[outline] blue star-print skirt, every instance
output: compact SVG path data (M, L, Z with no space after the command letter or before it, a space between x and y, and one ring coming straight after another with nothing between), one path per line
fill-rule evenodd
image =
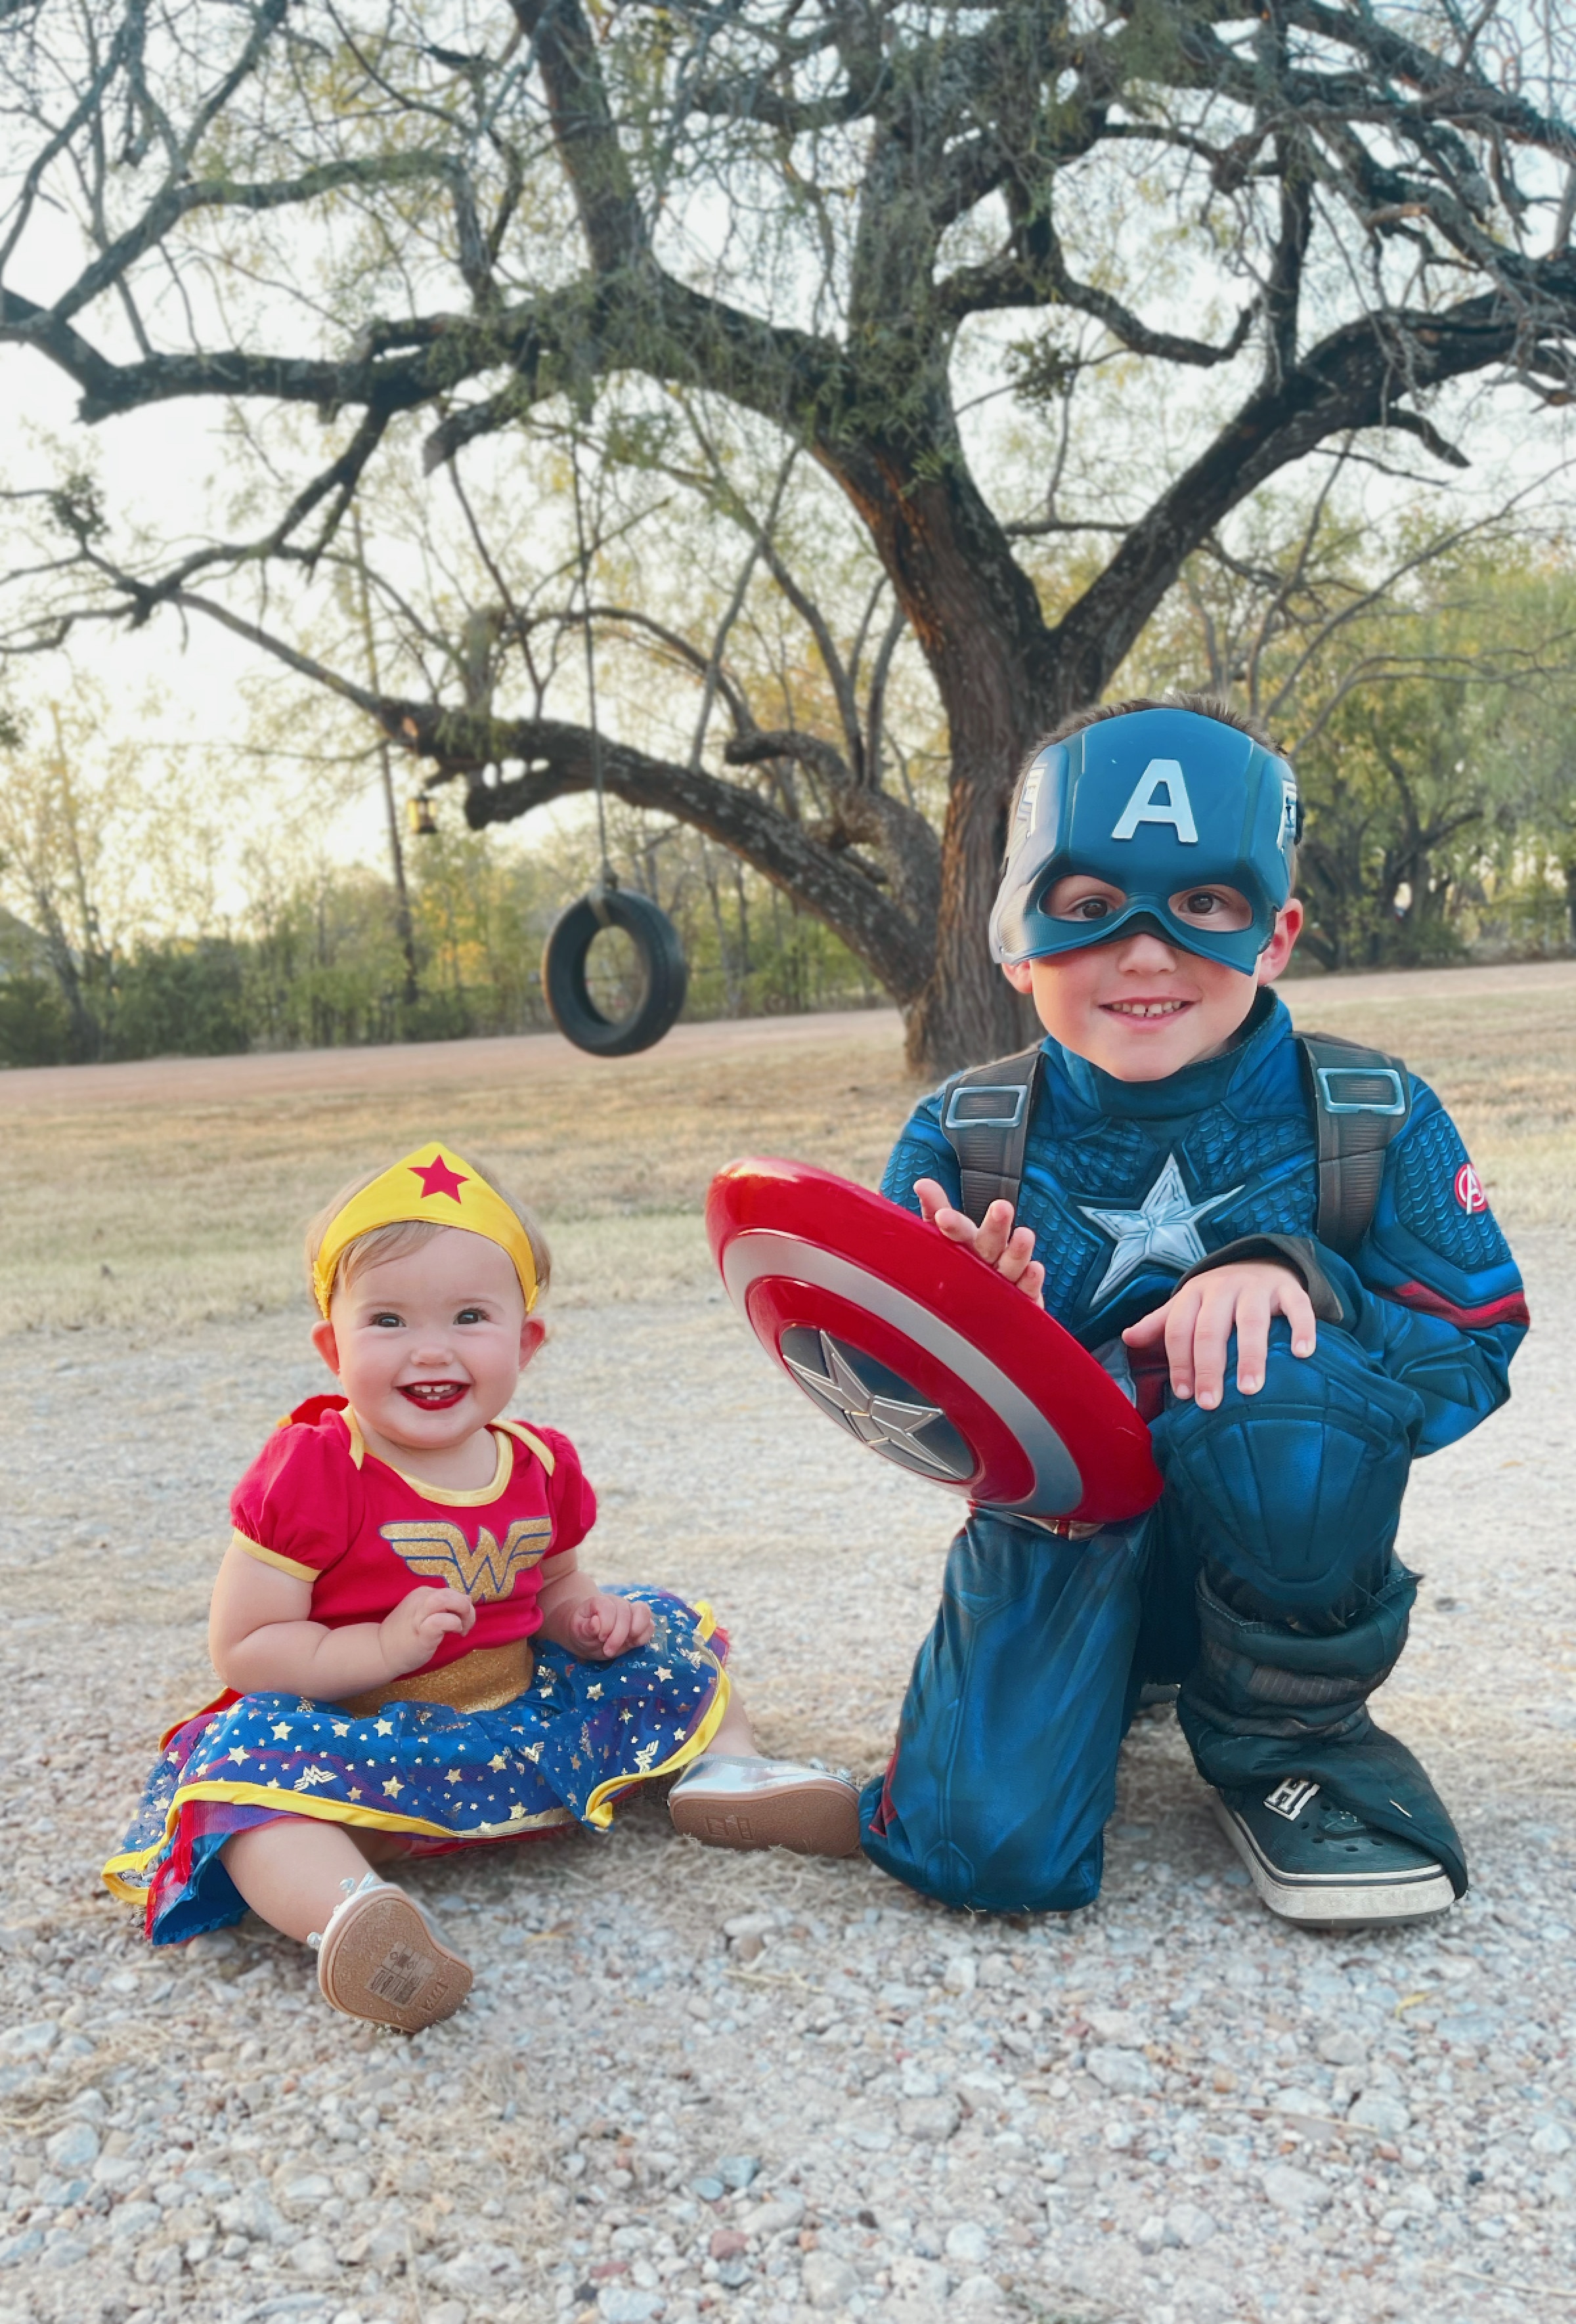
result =
M146 1906L146 1933L154 1943L178 1942L241 1919L246 1907L219 1858L223 1845L238 1832L289 1814L403 1836L415 1855L543 1835L574 1822L605 1829L619 1796L636 1784L673 1774L705 1749L727 1707L726 1639L709 1613L661 1591L630 1587L616 1593L650 1607L654 1625L650 1644L607 1662L580 1661L555 1645L540 1644L529 1687L498 1709L463 1713L440 1704L394 1701L367 1717L297 1696L250 1692L194 1717L172 1731L148 1780L136 1818L102 1876L116 1895Z

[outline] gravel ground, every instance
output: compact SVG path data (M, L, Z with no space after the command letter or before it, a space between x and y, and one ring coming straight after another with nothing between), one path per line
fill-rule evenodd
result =
M7 1574L0 1711L14 1855L0 1921L0 2319L508 2324L515 2319L730 2324L939 2324L941 2315L1141 2323L1554 2318L1576 2304L1576 2006L1567 1972L1576 1899L1571 1750L1576 1604L1564 1536L1570 1426L1561 1335L1534 1333L1506 1416L1418 1471L1402 1547L1428 1577L1388 1713L1440 1777L1467 1837L1477 1886L1431 1930L1336 1939L1292 1933L1262 1912L1214 1829L1169 1713L1143 1720L1128 1743L1105 1896L1090 1913L1030 1923L950 1915L853 1864L718 1857L674 1840L654 1798L614 1831L434 1864L411 1876L478 1969L461 2017L408 2043L334 2018L319 2001L305 1955L255 1924L155 1956L96 1879L166 1721L210 1692L201 1628L228 1487L280 1409L318 1383L297 1315L134 1346L109 1332L27 1336L0 1352L7 1442L0 1551ZM716 1296L567 1313L520 1408L572 1431L604 1498L590 1561L603 1578L658 1578L715 1600L768 1745L880 1765L910 1657L930 1616L949 1522L945 1499L844 1445L786 1391ZM1570 1258L1553 1236L1523 1239L1535 1313L1549 1319L1576 1286Z

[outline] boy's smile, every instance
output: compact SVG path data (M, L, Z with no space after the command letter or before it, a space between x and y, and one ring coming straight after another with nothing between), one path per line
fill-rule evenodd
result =
M1281 974L1300 931L1303 910L1294 898L1284 908L1251 976L1144 930L1004 967L1004 973L1017 991L1032 995L1043 1026L1062 1046L1123 1082L1160 1080L1224 1050L1249 1014L1259 988ZM1126 902L1119 890L1085 874L1058 882L1045 906L1058 916L1093 921ZM1202 924L1231 925L1243 900L1229 890L1206 890L1172 901Z

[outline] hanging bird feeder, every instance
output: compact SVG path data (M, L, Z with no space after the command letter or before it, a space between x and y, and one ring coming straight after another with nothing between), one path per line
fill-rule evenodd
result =
M677 928L654 901L638 891L620 889L609 861L589 583L589 567L577 451L570 447L590 728L592 767L600 852L600 873L591 890L560 914L548 936L542 955L542 985L554 1023L568 1040L588 1053L603 1056L630 1056L654 1046L671 1029L682 1007L687 989L688 967ZM617 930L634 954L635 974L625 978L610 1013L591 989L592 953L599 936Z
M438 825L431 798L422 791L412 796L406 801L407 831L413 838L437 835Z

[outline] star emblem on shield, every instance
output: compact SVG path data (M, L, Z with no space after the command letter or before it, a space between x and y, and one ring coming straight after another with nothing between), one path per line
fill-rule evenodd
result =
M874 1390L860 1376L836 1341L823 1329L817 1333L822 1362L820 1370L784 1353L783 1360L801 1386L865 1445L890 1458L896 1456L916 1462L932 1473L950 1480L969 1473L920 1441L917 1431L946 1417L940 1406L908 1401Z

